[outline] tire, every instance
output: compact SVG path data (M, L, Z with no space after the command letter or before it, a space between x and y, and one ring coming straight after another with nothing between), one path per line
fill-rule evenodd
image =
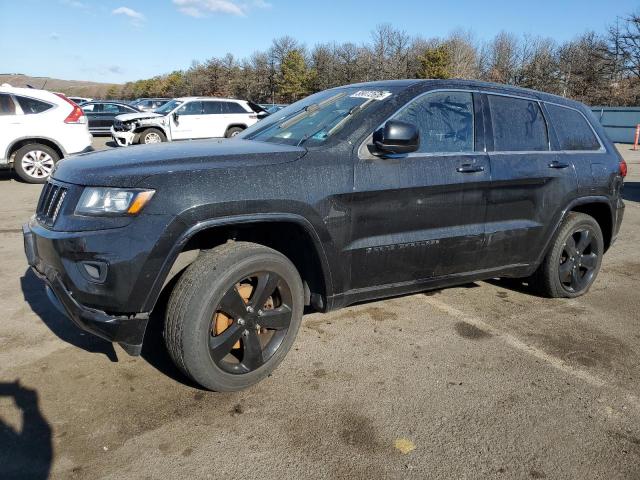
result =
M261 245L242 242L230 242L204 253L190 265L178 281L169 298L163 334L168 351L175 364L188 377L205 388L216 391L237 391L255 384L269 375L281 362L293 344L302 320L304 301L302 281L296 268L286 257L276 251ZM218 332L220 314L229 324L224 331ZM237 296L247 289L252 289L249 300ZM260 290L265 303L255 297ZM270 297L264 297L275 283ZM256 283L244 283L248 277ZM269 326L280 328L271 331Z
M60 155L52 148L46 145L35 143L30 143L18 149L15 155L13 163L14 169L17 175L25 182L37 184L41 184L46 182L55 165L60 160Z
M244 129L245 128L237 127L231 127L229 128L228 128L225 134L226 139L227 138L231 138L237 135L243 131Z
M148 128L143 131L140 135L139 140L139 144L150 144L166 142L167 140L166 136L161 130L154 128Z
M548 252L540 266L530 279L530 285L541 294L553 298L573 298L586 294L596 278L600 268L604 251L604 242L602 232L599 225L594 218L584 213L570 212L559 229Z

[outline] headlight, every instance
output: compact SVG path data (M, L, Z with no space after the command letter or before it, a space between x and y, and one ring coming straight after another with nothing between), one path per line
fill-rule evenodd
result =
M155 190L126 189L99 187L86 187L83 192L76 207L75 212L78 215L92 215L96 216L105 215L134 215L138 214L154 195Z

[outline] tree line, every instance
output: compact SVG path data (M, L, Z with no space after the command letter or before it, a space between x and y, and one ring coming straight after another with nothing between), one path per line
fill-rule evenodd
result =
M618 19L603 33L586 32L568 41L559 43L549 38L501 32L487 41L478 41L472 33L464 30L455 31L444 38L426 38L411 35L388 24L379 25L371 33L371 39L363 44L330 42L316 44L310 49L288 35L275 39L267 50L256 52L248 58L237 58L231 54L194 63L187 69L111 87L107 93L108 98L169 97L198 95L242 98L262 103L289 103L320 90L349 83L402 78L454 78L477 79L525 87L561 95L592 105L638 105L640 101L640 11Z

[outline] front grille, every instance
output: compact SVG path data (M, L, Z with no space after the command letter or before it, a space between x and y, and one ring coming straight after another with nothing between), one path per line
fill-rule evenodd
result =
M39 222L47 226L53 226L63 204L67 193L67 188L55 184L51 182L47 182L41 194L36 211L36 215Z

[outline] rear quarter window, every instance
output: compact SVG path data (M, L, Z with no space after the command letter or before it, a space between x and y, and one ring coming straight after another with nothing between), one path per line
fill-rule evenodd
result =
M558 137L559 145L560 149L569 151L576 150L600 150L600 144L592 129L583 115L578 111L573 109L551 104L546 104L546 108L548 112L550 121L553 125Z
M494 137L494 151L544 151L549 149L547 130L543 114L537 101L525 99L494 95L487 95L490 111Z
M0 94L0 115L16 115L16 108L14 102L9 94Z
M22 109L24 114L36 114L41 113L53 107L53 105L43 101L27 97L15 96L16 99Z

